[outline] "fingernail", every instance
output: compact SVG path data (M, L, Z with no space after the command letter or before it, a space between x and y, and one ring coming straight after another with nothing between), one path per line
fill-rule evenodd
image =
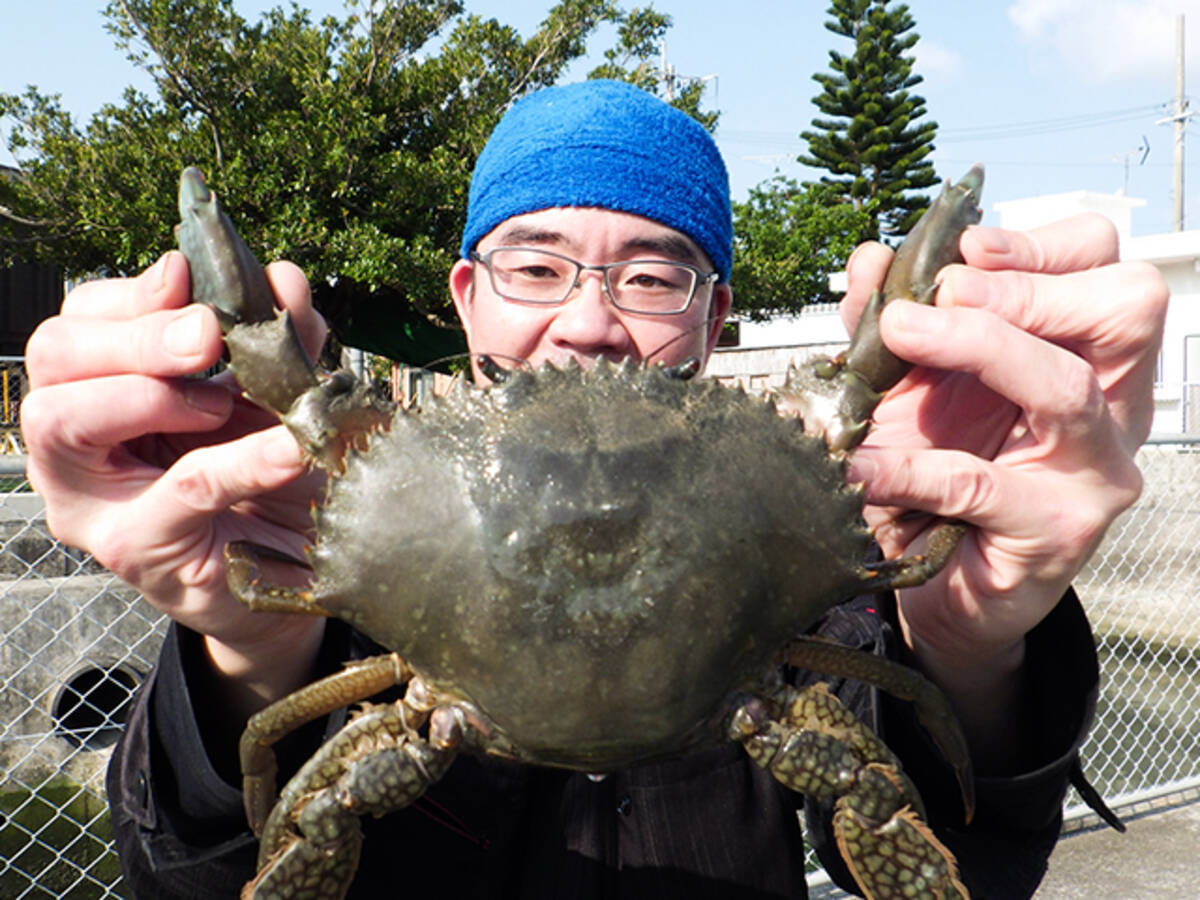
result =
M1008 232L1002 229L988 226L974 226L969 229L971 234L985 252L994 255L1006 255L1012 251L1012 243Z
M200 383L186 383L184 390L184 395L187 402L190 406L204 413L217 416L227 415L232 401L232 397L227 390L217 386Z
M167 255L163 254L147 270L146 274L154 285L154 290L159 290L165 282L165 272Z
M873 480L878 470L876 462L872 459L859 452L850 457L846 479L848 483L855 484L868 483Z
M267 438L262 448L263 458L270 464L281 467L294 467L302 463L298 444L293 436L284 429L275 429Z
M199 355L202 349L200 345L204 329L204 324L201 318L205 311L199 306L184 311L167 326L163 333L163 343L166 350L177 357L190 359Z
M860 243L861 244L856 245L847 259L844 269L847 275L852 271L857 257L859 256L860 252L865 245Z

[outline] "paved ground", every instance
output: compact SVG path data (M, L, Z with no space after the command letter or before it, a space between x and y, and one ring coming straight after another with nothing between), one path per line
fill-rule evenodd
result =
M1037 900L1094 900L1099 897L1120 900L1196 900L1200 897L1200 800L1186 805L1133 818L1126 815L1127 833L1120 834L1106 827L1066 836L1061 840L1050 861L1048 874L1036 895Z
M1148 804L1138 814L1120 810L1128 829L1123 835L1105 826L1070 832L1061 839L1050 861L1048 873L1033 900L1200 900L1200 801L1194 789L1188 793L1188 803L1161 808ZM819 900L855 900L829 884L810 890L810 896ZM1177 797L1163 802L1178 804L1181 800Z

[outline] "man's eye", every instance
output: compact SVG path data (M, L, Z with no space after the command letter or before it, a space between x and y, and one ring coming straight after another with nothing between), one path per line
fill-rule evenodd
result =
M663 287L671 287L670 282L665 281L661 278L647 273L635 273L625 280L626 286L648 289Z
M555 279L562 278L561 273L552 268L541 265L528 265L520 268L515 271L517 276L534 280Z
M662 290L678 291L686 288L688 280L687 271L668 265L651 265L630 268L624 271L620 279L620 284L626 288L645 291Z

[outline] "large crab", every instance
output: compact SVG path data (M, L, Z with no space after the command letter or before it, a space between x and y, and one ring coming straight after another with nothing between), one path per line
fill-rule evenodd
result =
M784 664L868 681L915 703L922 721L957 769L968 817L973 803L965 742L943 696L914 671L800 635L831 607L854 594L921 583L941 569L962 530L954 523L938 529L926 555L867 565L870 536L861 519L862 491L845 483L845 452L861 442L875 404L908 368L883 347L876 330L881 308L898 297L931 303L937 270L958 258L959 234L978 219L979 166L943 193L900 248L881 292L872 297L847 353L794 369L773 403L709 382L688 382L695 365L668 369L624 363L508 372L490 389L463 385L419 410L384 407L349 375L315 373L284 314L277 314L265 277L194 167L181 175L179 243L191 266L194 297L215 307L225 329L231 367L246 395L282 416L313 461L333 472L309 555L313 578L305 591L266 584L260 573L262 549L240 544L226 547L230 586L251 608L339 616L394 653L353 663L273 704L251 718L241 744L247 816L260 841L259 870L244 897L343 897L354 875L361 841L358 816L383 814L414 802L463 750L599 774L733 740L790 789L835 801L835 835L850 870L867 897L966 897L953 857L923 822L920 799L894 756L823 687L795 688L779 676ZM276 795L273 743L301 724L399 685L403 700L365 705Z

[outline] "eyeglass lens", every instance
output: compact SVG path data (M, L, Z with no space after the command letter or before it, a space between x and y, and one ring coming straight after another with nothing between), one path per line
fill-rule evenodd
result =
M696 272L688 266L662 261L635 261L605 265L604 274L611 297L617 306L632 311L659 313L683 311L689 305L697 279ZM492 251L488 256L495 290L510 299L536 303L558 303L565 300L574 286L581 264L553 253L531 249L501 248Z

